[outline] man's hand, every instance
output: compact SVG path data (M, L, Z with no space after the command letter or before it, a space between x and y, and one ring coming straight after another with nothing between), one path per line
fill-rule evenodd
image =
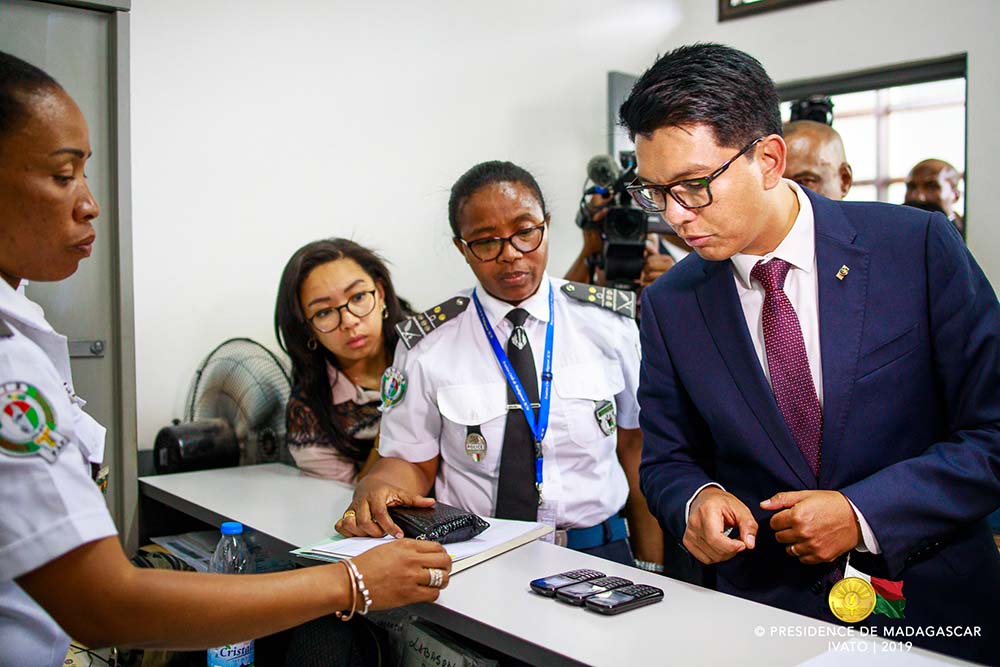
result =
M716 486L709 486L699 492L692 502L686 530L683 539L683 546L702 563L707 565L726 561L745 550L754 548L758 526L748 507L733 495ZM732 527L738 528L740 539L733 539L725 535L725 531Z
M649 285L665 272L674 266L675 262L670 255L650 254L645 258L640 279L640 284L643 288Z
M775 532L776 540L786 545L786 552L805 564L816 564L833 561L843 554L855 548L862 540L861 529L851 504L843 494L837 491L821 490L781 492L760 503L761 509L777 511L770 520L770 526Z
M387 534L398 538L403 537L403 532L390 518L387 508L395 506L430 507L435 504L435 500L405 490L371 477L367 477L357 485L352 503L335 526L336 532L349 537L382 537Z
M669 254L661 254L659 250L660 243L659 238L659 234L651 233L647 235L644 261L641 274L639 278L640 286L645 287L649 285L665 272L674 266L675 262Z

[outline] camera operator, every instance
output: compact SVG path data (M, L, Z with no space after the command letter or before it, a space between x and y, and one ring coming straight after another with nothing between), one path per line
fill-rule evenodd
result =
M690 249L659 216L652 218L632 206L632 201L624 186L634 180L634 153L624 153L621 157L623 172L619 171L613 160L607 156L597 156L588 163L588 181L595 185L584 189L576 221L583 234L583 248L564 278L569 281L630 289L637 292L649 285L687 255ZM709 576L677 540L664 535L662 573L678 580L703 585L710 581Z
M623 188L634 170L634 158L632 153L623 153L621 157L624 173L619 173L612 159L606 156L597 156L588 163L588 181L594 181L594 187L585 189L576 221L583 231L583 245L577 258L564 276L566 280L603 286L607 284L637 291L650 284L686 255L689 250L682 240L671 234L665 224L649 224L648 220L640 221L638 210L621 211L630 208L631 202ZM610 231L607 227L608 214L616 208L619 216ZM644 246L641 251L642 263L636 263L637 244L644 239ZM609 284L607 276L610 261L612 279ZM616 205L616 199L621 199L622 205Z

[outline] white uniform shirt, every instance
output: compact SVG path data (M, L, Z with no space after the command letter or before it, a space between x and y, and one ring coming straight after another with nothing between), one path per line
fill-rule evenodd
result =
M86 543L117 533L102 496L90 475L90 462L100 462L103 456L105 429L80 409L84 402L73 394L66 337L56 334L45 320L40 308L0 279L0 320L12 335L0 338L0 508L0 626L0 665L47 666L61 665L70 640L54 620L17 585L13 580ZM47 407L54 430L65 442L52 463L39 454L16 455L12 452L28 433L37 433L37 417L45 414ZM12 397L19 387L32 386L38 393L23 402Z
M531 315L524 324L535 358L536 372L541 374L547 321L549 283L554 289L553 383L549 427L543 442L543 501L555 504L556 525L561 528L593 527L623 508L628 494L627 480L617 457L617 435L604 435L594 411L602 400L615 402L619 428L638 429L637 387L640 356L638 330L633 320L568 296L559 289L566 281L544 277L537 293L519 305ZM501 452L508 408L506 381L483 330L471 298L467 309L420 340L411 351L399 343L393 365L404 372L408 381L405 397L383 415L379 449L381 455L419 463L440 456L435 495L441 501L486 516L494 515ZM480 287L476 292L502 347L514 328L505 315L515 307L492 297ZM464 449L469 426L480 426L488 448L478 463ZM471 289L461 294L469 298Z

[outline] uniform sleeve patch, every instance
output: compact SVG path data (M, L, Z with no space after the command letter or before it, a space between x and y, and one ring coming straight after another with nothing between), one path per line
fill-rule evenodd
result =
M37 388L25 382L9 382L0 385L0 450L6 455L20 457L39 455L51 463L55 461L67 440L57 432L55 413L51 404Z
M380 397L381 403L378 408L379 412L385 413L392 407L402 401L406 391L407 385L407 379L405 373L401 370L389 365L384 372L380 384Z

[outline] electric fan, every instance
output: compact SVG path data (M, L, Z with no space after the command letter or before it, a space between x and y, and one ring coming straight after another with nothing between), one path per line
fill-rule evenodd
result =
M158 473L179 472L209 468L273 462L293 462L285 444L285 411L291 388L289 374L285 364L267 348L248 338L233 338L225 341L210 352L197 369L185 403L184 422L163 428L157 436L154 447L154 461Z

